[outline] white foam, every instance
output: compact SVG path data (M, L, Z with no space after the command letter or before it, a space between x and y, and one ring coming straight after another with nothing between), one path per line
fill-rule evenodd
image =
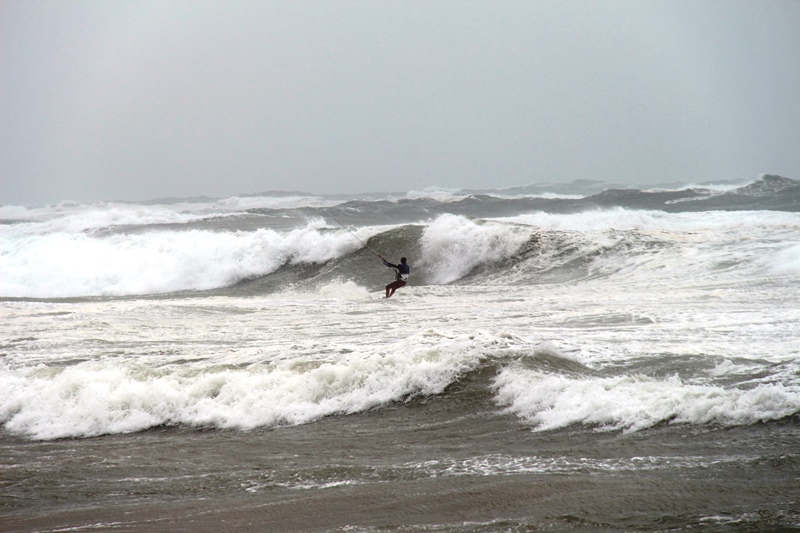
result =
M496 379L497 401L512 413L541 430L551 430L577 424L593 426L603 430L641 430L662 422L696 424L712 423L726 426L743 425L784 418L800 411L800 387L777 384L764 384L751 389L724 388L710 385L696 385L685 383L678 378L659 379L643 376L597 377L585 378L557 375L517 368L503 370Z
M253 232L227 233L195 230L189 231L163 231L138 234L119 234L97 237L82 233L50 233L42 235L26 235L2 239L3 253L0 257L0 295L12 297L61 297L103 295L131 295L207 289L229 285L239 280L269 274L285 264L321 263L357 249L360 244L345 233L320 232L325 223L318 221L285 234L264 228Z
M0 399L0 418L8 432L36 439L47 439L133 432L164 424L243 429L305 423L328 415L358 412L417 394L428 395L440 393L462 373L476 366L480 359L476 349L471 357L464 357L465 338L455 341L445 339L432 346L427 338L417 339L412 337L372 350L353 353L348 357L311 358L297 357L290 360L241 366L220 364L219 358L202 365L171 364L155 367L113 358L81 363L56 371L42 366L11 369L3 363L0 367L0 381L4 392Z
M784 233L796 231L800 223L800 214L768 211L742 211L730 212L724 211L676 213L668 213L661 211L637 210L618 207L609 209L595 210L569 214L560 214L537 212L509 217L500 217L495 220L526 224L549 230L574 231L594 233L612 230L645 230L687 232L700 232L706 237L709 233L723 231L737 231L744 235L753 228L769 228Z
M273 196L266 195L264 196L254 196L232 197L216 201L214 207L227 211L244 211L250 209L268 208L269 209L284 209L306 207L325 207L340 204L341 200L330 200L314 196L293 195Z
M783 274L800 275L800 243L788 246L784 249L777 252L771 260L771 269L778 274Z
M194 212L184 211L175 206L145 206L126 204L105 203L88 206L62 205L31 209L6 206L0 208L4 216L0 217L24 222L0 228L0 234L8 236L44 234L61 232L68 233L77 233L120 226L128 226L158 224L181 224L195 221L210 217L226 216L230 213L217 210L202 209Z
M558 275L564 265L583 264L590 276L613 276L617 283L643 283L654 287L661 283L679 286L737 282L779 275L796 275L800 270L796 245L800 227L800 213L742 212L668 213L615 209L563 215L536 213L499 220L532 226L542 230L537 253L526 260L533 270L547 270Z
M576 231L589 231L596 232L608 229L637 229L655 226L659 217L658 212L642 211L632 211L621 208L616 209L588 211L570 214L555 214L543 212L538 212L516 216L499 218L499 220L522 224L526 224L549 230Z
M265 208L276 209L302 207L322 207L336 205L341 201L327 200L319 197L294 195L296 196L258 196L234 197L204 202L182 202L144 205L124 203L102 202L87 205L68 202L39 207L30 207L6 205L0 207L0 220L11 220L24 222L4 229L5 232L47 233L54 232L78 232L122 226L161 224L181 224L205 219L239 215L250 209Z
M200 216L204 215L221 216L227 214L239 214L249 209L260 208L273 208L322 207L336 205L342 200L333 200L311 195L266 195L235 196L221 199L208 199L204 201L173 201L161 203L154 202L143 204L112 202L99 202L91 204L83 204L67 201L54 204L35 207L10 205L0 205L0 220L39 221L64 217L80 218L85 215L88 219L97 218L98 214L104 211L111 212L108 216L111 221L116 217L125 218L124 224L135 224L158 223L162 217L178 214ZM137 220L137 215L142 216L141 220Z
M513 254L531 238L531 232L523 227L497 223L478 223L462 216L445 214L432 221L425 229L422 239L422 263L434 272L432 282L437 283L449 283L462 277L479 265L494 262L505 258Z
M352 281L347 281L343 282L330 283L323 286L318 290L318 295L327 298L333 298L347 300L360 300L370 297L370 292L365 288Z
M0 220L29 220L35 217L35 210L24 206L10 205L0 205Z
M459 201L469 197L471 195L464 193L461 189L437 187L430 187L420 191L413 190L406 193L405 198L408 199L432 199L444 203Z

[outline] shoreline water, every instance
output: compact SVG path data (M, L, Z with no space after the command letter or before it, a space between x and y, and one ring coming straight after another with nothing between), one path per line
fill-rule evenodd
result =
M14 459L9 453L40 459L22 475L11 469L5 482L4 531L106 530L111 531L213 531L223 529L241 531L373 531L377 530L484 531L552 528L575 531L602 530L660 531L699 528L717 530L796 528L800 515L796 498L798 421L774 422L755 427L707 428L688 432L667 425L632 434L602 433L571 429L536 434L518 426L512 417L484 413L468 433L439 412L448 408L435 399L412 407L404 406L320 421L304 426L246 433L165 428L129 435L37 443L2 440L3 460Z

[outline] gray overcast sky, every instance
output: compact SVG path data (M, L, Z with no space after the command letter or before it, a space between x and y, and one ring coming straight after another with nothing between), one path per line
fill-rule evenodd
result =
M800 1L677 0L621 1L266 1L0 0L0 204L32 205L66 200L87 201L205 195L219 197L276 189L334 193L420 190L429 187L482 188L589 179L631 183L748 179L766 171L800 179Z

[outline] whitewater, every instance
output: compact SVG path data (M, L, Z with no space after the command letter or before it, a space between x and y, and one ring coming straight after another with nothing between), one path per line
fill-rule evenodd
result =
M564 530L657 530L708 527L718 529L800 527L796 480L800 471L800 207L799 181L764 175L738 187L602 191L593 195L493 191L341 197L277 194L215 200L0 207L0 465L0 518L9 532L34 529L213 530L233 520L239 530L377 530L486 531L552 527ZM394 262L406 255L412 270L409 284L386 301L382 288L394 278L374 251Z

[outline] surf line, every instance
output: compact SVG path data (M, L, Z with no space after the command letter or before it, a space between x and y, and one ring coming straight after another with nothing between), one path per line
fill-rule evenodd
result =
M377 252L371 247L363 240L356 235L351 229L346 226L335 217L332 215L328 215L346 230L355 238L359 241L368 249L375 255L383 261L386 261L382 255Z

